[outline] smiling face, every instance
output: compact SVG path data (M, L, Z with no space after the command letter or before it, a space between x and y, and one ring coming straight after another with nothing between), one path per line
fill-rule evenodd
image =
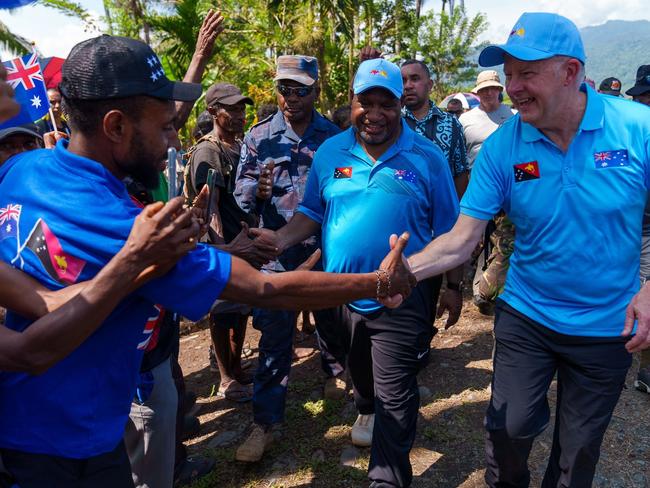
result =
M401 101L388 91L382 88L374 88L354 96L351 107L351 118L352 124L356 129L359 137L364 145L375 146L390 146L399 134L401 115Z
M539 61L525 62L506 55L504 66L506 77L506 90L512 101L514 106L519 112L521 119L539 129L552 128L562 119L561 115L566 106L570 105L570 97L575 96L577 87L581 80L581 66L578 60L559 56Z

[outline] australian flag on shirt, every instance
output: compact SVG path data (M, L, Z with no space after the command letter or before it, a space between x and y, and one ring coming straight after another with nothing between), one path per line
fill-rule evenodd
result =
M597 169L621 167L628 166L629 162L628 152L625 148L621 150L611 150L594 153L594 162Z
M7 71L7 81L15 91L15 100L22 106L19 114L0 125L0 129L31 123L43 118L49 112L49 104L46 87L39 63L38 56L32 53L3 63Z

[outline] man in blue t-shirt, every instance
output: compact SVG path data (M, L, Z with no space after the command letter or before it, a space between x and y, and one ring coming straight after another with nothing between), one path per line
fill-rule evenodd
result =
M583 83L585 56L581 37L573 22L556 14L524 13L512 30L506 44L484 48L478 62L486 67L504 64L507 92L519 112L486 140L477 159L467 192L461 202L461 215L453 230L408 260L419 279L436 274L467 259L492 215L503 207L517 229L514 250L504 292L497 303L492 394L485 421L487 468L485 477L489 486L527 487L531 477L526 463L535 437L547 427L550 417L546 393L556 373L558 390L553 444L542 486L591 487L604 433L623 387L632 353L650 346L650 288L646 286L639 292L639 266L641 225L650 177L650 121L645 107L617 98L601 95Z
M311 309L335 306L349 300L376 296L394 308L410 293L414 278L403 266L401 252L408 243L408 235L403 235L374 273L338 275L300 271L265 277L240 259L209 246L199 245L168 272L128 295L95 333L63 360L38 377L16 372L0 372L0 450L5 466L22 488L49 486L101 488L133 486L129 463L122 440L144 350L150 341L160 305L195 320L206 314L217 297L264 307L287 306ZM12 157L0 169L0 207L13 209L12 228L1 227L0 258L27 273L52 290L92 278L123 245L140 210L129 196L123 180L128 175L153 188L158 182L158 168L169 147L180 146L174 124L176 114L174 100L194 101L201 93L200 85L169 81L154 51L139 40L104 35L75 45L63 67L60 87L72 132L70 141L60 141L53 150L35 150ZM31 321L14 313L7 314L6 326L19 332L27 329Z
M280 249L284 249L322 230L323 266L328 272L363 272L375 269L381 258L381 241L405 225L411 236L408 250L414 252L423 248L436 236L450 230L458 216L458 201L451 173L440 149L408 127L401 117L402 76L397 66L383 59L371 59L360 64L354 80L351 112L352 128L325 141L316 152L302 202L292 220L279 230L255 229L251 231ZM431 281L421 282L407 301L397 310L387 310L374 300L351 300L348 305L333 309L326 327L337 329L343 326L343 334L349 335L348 369L353 382L356 405L360 413L351 434L356 445L371 445L369 476L373 486L409 486L412 479L409 453L415 437L419 400L417 373L427 360L433 331L432 322Z

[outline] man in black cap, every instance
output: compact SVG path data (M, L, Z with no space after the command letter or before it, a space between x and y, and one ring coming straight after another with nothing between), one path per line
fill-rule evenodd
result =
M168 272L127 297L96 332L60 363L39 376L4 372L0 377L0 448L5 466L22 488L41 487L119 488L134 486L122 437L136 387L141 360L160 315L159 305L195 320L205 315L218 297L264 307L290 306L316 309L376 295L395 307L410 293L414 278L404 267L401 254L409 239L405 234L393 247L377 273L339 275L299 271L270 277L257 272L245 262L211 246L199 245ZM128 175L153 188L158 182L158 169L169 147L180 146L174 123L176 116L175 100L195 101L202 91L199 84L170 81L152 48L138 40L104 35L75 45L64 64L60 87L72 132L69 142L61 139L53 150L30 151L13 157L0 168L0 206L21 206L15 237L0 240L0 259L14 263L51 290L92 278L122 246L140 209L133 203L122 180ZM13 313L7 313L6 327L23 331L31 321ZM146 394L155 390L155 382L139 389Z
M621 96L621 84L620 80L614 77L609 77L602 80L599 86L598 92L608 95L619 97Z
M26 125L7 128L0 130L0 165L7 161L10 157L23 152L43 147L43 138L37 131L37 127L33 124L26 124Z
M215 211L212 221L216 223L210 234L210 243L227 245L223 249L246 260L258 268L269 260L266 255L258 251L247 236L248 224L252 224L250 216L239 207L233 195L245 120L246 105L253 105L252 99L243 95L238 87L229 83L218 83L209 88L205 97L208 112L212 119L213 128L209 133L200 138L190 152L189 160L185 170L185 195L189 204L193 201L206 183L209 169L215 170L215 179L210 189ZM241 369L241 356L250 308L245 305L225 302L218 305L210 315L210 327L216 361L220 374L219 395L239 403L252 400L252 378L246 377ZM242 229L244 221L244 234L237 239Z
M634 101L650 106L650 65L641 65L638 69L634 86L626 91L626 94L633 97Z

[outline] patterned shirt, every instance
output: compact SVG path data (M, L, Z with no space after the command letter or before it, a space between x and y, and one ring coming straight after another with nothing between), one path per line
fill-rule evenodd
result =
M403 107L402 113L406 122L414 131L430 140L442 150L443 154L449 165L453 177L456 177L464 172L468 171L468 165L466 151L466 146L462 126L456 117L439 109L433 102L429 102L429 110L425 117L419 120L415 116L409 108Z

